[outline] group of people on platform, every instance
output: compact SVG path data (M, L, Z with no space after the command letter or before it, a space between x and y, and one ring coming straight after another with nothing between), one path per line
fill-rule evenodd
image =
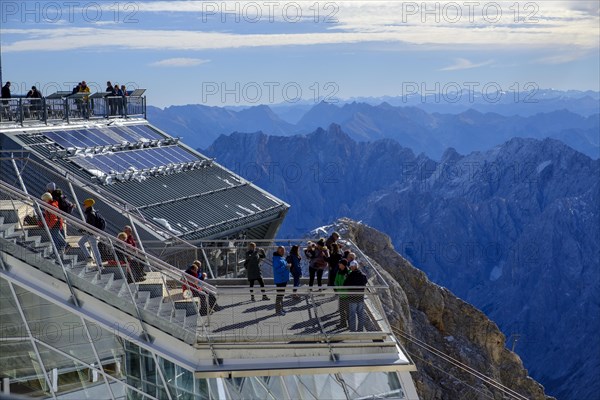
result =
M0 98L5 99L12 99L11 88L11 82L7 81L1 89ZM28 114L31 112L42 111L42 105L41 101L37 101L33 100L24 111ZM35 87L37 86L32 86L30 90L26 94L25 98L30 99L42 99L43 97L42 93ZM3 107L2 114L4 114L8 112L7 108L5 111L4 107L8 108L9 103L8 100L2 100L2 105Z
M129 94L125 85L114 84L107 80L106 95L109 115L124 115L127 107L127 98ZM90 108L89 102L90 88L85 81L81 81L74 86L71 92L71 95L80 93L85 95L75 100L75 104L79 112L86 116L89 114ZM7 81L2 87L1 92L1 99L12 99L11 88L11 82ZM29 99L41 99L45 96L33 85L25 97ZM41 102L37 102L31 104L30 111L40 111L42 106ZM8 106L8 100L3 100L2 103L4 106Z
M368 281L367 276L360 270L355 254L348 250L342 252L338 243L340 235L336 231L326 240L320 239L316 242L309 242L304 251L309 267L309 287L313 287L316 276L317 284L321 288L324 271L328 271L328 286L339 287L353 287L345 289L338 289L340 321L338 325L339 329L347 328L351 331L361 331L365 328L364 288ZM293 245L286 257L286 250L284 246L279 246L273 254L272 264L274 285L278 288L275 300L275 311L277 315L282 316L286 315L283 305L285 288L290 280L290 274L293 279L294 294L290 297L294 299L300 299L296 292L302 275L300 248L298 245ZM260 267L260 261L266 257L264 250L256 247L256 243L249 243L244 264L250 286L251 301L256 301L253 288L256 281L261 286L262 300L270 300L265 291L265 286Z
M91 230L79 229L80 238L78 242L78 246L83 257L85 265L95 260L98 266L104 261L108 261L108 265L115 265L126 267L127 277L129 282L144 280L146 274L142 263L130 257L116 247L114 253L101 242L99 243L96 235ZM42 214L46 225L57 251L62 255L66 254L71 247L67 242L66 226L63 218L48 210L44 209ZM46 185L46 192L42 194L41 199L49 205L69 214L73 211L76 207L53 181ZM106 229L106 221L94 207L96 201L92 198L87 198L82 203L82 209L85 223L101 231ZM138 247L131 226L126 225L117 236L119 240L134 248ZM39 219L38 226L44 226L43 222ZM90 250L86 248L89 243Z
M129 96L125 85L120 86L117 84L112 85L111 81L107 81L107 86L105 90L108 103L109 111L109 115L124 115L127 105L127 96Z
M316 279L317 286L322 287L324 271L327 271L327 286L334 287L338 294L339 302L338 306L340 318L338 328L361 332L365 327L364 288L369 280L360 269L355 254L350 250L342 251L339 243L340 235L334 231L327 240L309 241L303 251L309 274L309 288L313 287ZM276 315L285 316L284 304L285 288L292 277L294 290L291 297L296 300L301 299L297 293L302 275L302 258L299 245L292 245L287 255L285 246L278 246L272 256L273 281L276 287L275 306ZM144 265L115 246L115 253L102 256L97 237L92 230L80 229L81 237L77 244L87 263L94 260L98 266L108 258L108 262L127 268L128 282L145 280ZM269 301L266 291L261 269L261 261L267 257L264 250L252 242L248 244L244 263L250 288L250 301L256 302L254 290L255 283L260 284L262 301ZM201 308L205 313L218 308L214 294L203 292L201 282L207 278L207 274L202 270L202 263L197 259L185 272L184 278L188 276L196 279L184 279L183 291L190 289L191 295L200 297ZM66 227L61 216L46 209L43 212L43 217L57 251L64 255L70 247L66 240ZM51 206L69 214L76 207L54 182L50 182L40 198ZM106 221L94 207L96 201L92 198L86 198L81 205L85 223L101 231L105 231ZM117 236L119 240L134 248L138 247L131 227L126 225ZM40 219L38 226L44 225ZM113 253L110 248L107 253Z

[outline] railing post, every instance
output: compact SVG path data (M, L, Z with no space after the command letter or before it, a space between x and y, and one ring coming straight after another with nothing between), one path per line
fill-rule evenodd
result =
M21 126L25 125L24 124L24 114L22 98L20 98L18 102L19 106L19 114Z
M85 216L81 207L80 203L77 198L76 193L72 184L67 175L65 177L67 181L68 186L73 199L79 212L79 214L82 220L85 221Z
M46 99L44 98L42 98L43 116L44 123L47 125L48 113L47 107L46 104Z
M67 124L71 123L70 122L69 114L70 112L69 102L68 97L65 97L64 100L64 111Z

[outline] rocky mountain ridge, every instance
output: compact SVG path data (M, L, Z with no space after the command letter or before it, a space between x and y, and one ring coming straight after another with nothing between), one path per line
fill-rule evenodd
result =
M425 153L428 157L439 160L446 148L453 147L462 153L488 149L514 137L543 139L547 137L558 139L584 154L596 159L600 156L600 114L581 115L568 109L554 109L525 116L517 115L504 115L491 111L482 112L471 108L454 114L446 113L428 112L417 106L412 105L395 106L385 102L377 105L356 102L339 105L322 102L311 107L294 125L284 120L269 107L264 105L235 110L227 108L198 105L174 106L163 109L148 107L148 118L153 124L175 136L181 136L188 145L197 148L207 148L221 133L261 131L270 135L290 136L297 134L308 134L319 128L326 128L332 123L338 124L355 141L373 141L386 138L393 139L417 153Z
M423 272L414 267L395 250L388 236L364 224L347 219L342 219L327 228L340 232L343 238L352 240L360 247L369 259L369 263L362 259L364 273L372 274L371 268L377 268L390 287L389 295L382 298L390 324L410 340L399 338L419 369L413 376L419 396L422 400L503 398L501 390L451 363L425 347L430 346L444 355L471 368L529 399L551 399L544 394L543 387L528 376L519 357L506 348L505 338L496 325L477 309L454 295L446 289L429 281Z

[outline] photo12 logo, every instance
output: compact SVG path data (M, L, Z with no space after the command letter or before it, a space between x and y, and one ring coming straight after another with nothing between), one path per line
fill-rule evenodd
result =
M529 1L525 2L482 2L474 1L456 2L452 1L440 2L426 1L428 2L400 2L401 19L402 23L468 23L472 24L483 23L495 24L500 23L539 23L539 12L540 8L538 3Z
M74 23L78 22L95 23L139 23L138 17L139 5L135 2L102 2L56 1L47 2L33 1L2 1L0 4L0 12L2 24L11 21L17 21L23 23Z
M292 81L286 82L247 82L243 83L239 82L203 82L201 87L202 103L241 104L253 104L296 103L302 100L311 101L318 103L322 101L330 103L336 103L340 100L336 97L339 91L339 85L335 82L314 82L304 85L300 83Z
M463 102L473 103L478 102L493 103L497 103L503 100L507 100L517 103L538 103L536 96L539 90L539 85L534 82L527 82L523 83L515 82L507 86L504 86L497 82L488 82L402 82L401 89L401 97L403 103L414 102L416 97L421 103L456 103Z
M281 21L289 23L297 23L301 21L319 23L338 23L337 15L339 11L339 5L335 2L328 1L320 2L308 1L302 2L288 1L284 2L274 1L202 1L201 4L202 22L205 23L219 19L223 23L232 22L239 23L243 22L250 23L268 22L273 23L277 21Z

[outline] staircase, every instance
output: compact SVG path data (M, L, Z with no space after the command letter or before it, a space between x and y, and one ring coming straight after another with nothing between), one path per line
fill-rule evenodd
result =
M105 262L98 268L93 261L87 263L78 247L72 247L61 257L62 268L54 253L51 241L44 229L37 226L22 226L23 216L33 214L32 206L21 201L9 200L0 200L0 243L3 251L62 281L66 281L65 272L71 285L75 288L93 296L133 316L138 316L144 322L172 335L190 344L197 343L197 328L204 320L194 302L178 301L167 291L166 282L175 283L173 275L152 267L146 274L146 280L138 282L128 282L125 269L120 266L110 266ZM74 220L69 222L69 229L76 231ZM68 242L75 243L77 238L69 237Z

